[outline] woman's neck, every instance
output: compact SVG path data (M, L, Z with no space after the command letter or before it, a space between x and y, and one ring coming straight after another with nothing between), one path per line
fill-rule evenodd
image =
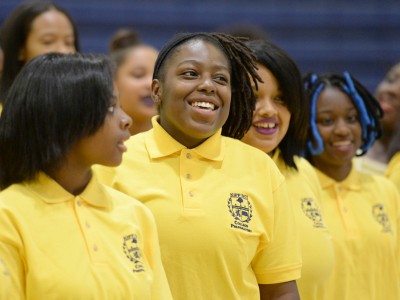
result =
M131 135L133 135L146 131L150 130L152 127L152 123L150 119L149 121L145 122L138 123L134 121L133 122L132 126L129 129Z
M315 167L326 175L338 182L340 182L346 179L349 175L352 169L352 164L351 162L347 164L339 165L333 165L323 164L316 162L314 164Z
M49 172L48 175L67 191L73 195L78 195L82 193L88 184L92 177L92 170L87 168L83 170L72 166L68 164L66 164L54 171Z

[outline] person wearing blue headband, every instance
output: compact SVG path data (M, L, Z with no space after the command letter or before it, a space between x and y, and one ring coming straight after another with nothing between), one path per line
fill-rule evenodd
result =
M353 163L354 156L363 156L381 134L379 119L382 115L382 110L377 101L360 82L355 79L349 72L341 74L335 73L315 74L311 73L305 76L304 81L306 92L310 102L310 120L309 139L304 154L315 168L323 190L321 200L327 225L333 237L335 260L332 273L325 286L321 288L319 299L400 299L400 279L399 275L400 241L399 237L400 229L400 197L393 183L384 177L362 173L356 170Z

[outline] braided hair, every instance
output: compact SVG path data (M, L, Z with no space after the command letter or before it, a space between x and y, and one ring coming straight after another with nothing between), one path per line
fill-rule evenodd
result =
M384 114L378 102L366 88L362 85L351 75L347 71L342 74L329 73L323 74L308 73L304 78L304 86L310 102L310 134L306 152L312 155L316 155L323 152L323 142L316 125L316 103L319 95L326 86L336 87L349 96L357 110L359 115L359 120L362 130L362 142L359 153L357 151L356 156L363 156L373 144L376 139L380 138L382 132L379 120Z
M165 63L177 49L181 45L191 40L204 40L210 42L222 50L225 54L230 64L230 70L232 81L232 92L230 110L228 118L222 128L222 135L238 139L241 139L251 126L256 100L251 83L250 76L257 88L257 81L262 81L256 71L257 67L253 53L244 43L244 39L232 36L222 33L211 33L199 32L197 33L183 33L175 35L160 51L156 61L153 75L153 79L163 79Z

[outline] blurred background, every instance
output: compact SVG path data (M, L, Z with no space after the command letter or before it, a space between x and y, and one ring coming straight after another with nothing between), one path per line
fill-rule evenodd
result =
M209 31L224 30L238 26L256 29L285 50L295 59L303 73L311 71L330 71L341 72L345 70L349 71L374 93L375 88L390 67L400 60L400 0L300 0L296 1L282 0L271 1L263 0L203 0L199 1L185 0L61 0L55 2L70 12L77 23L79 32L82 52L107 53L110 39L117 29L128 27L134 29L143 41L159 48L177 32L188 31ZM0 26L11 11L23 1L14 0L0 0Z

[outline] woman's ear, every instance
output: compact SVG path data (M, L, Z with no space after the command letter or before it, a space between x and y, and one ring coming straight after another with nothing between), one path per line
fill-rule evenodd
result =
M160 85L160 81L157 79L153 79L151 87L151 96L155 104L160 105L161 103L161 94L162 90Z

